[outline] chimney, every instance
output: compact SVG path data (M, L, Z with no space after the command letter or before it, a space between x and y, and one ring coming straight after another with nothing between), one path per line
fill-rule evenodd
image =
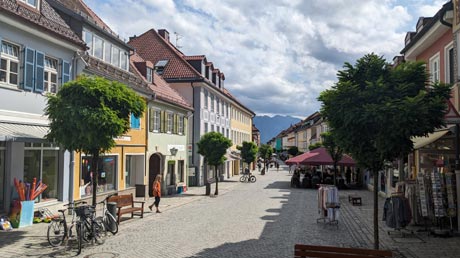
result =
M158 32L160 35L161 36L168 42L170 42L169 33L166 29L159 29Z
M137 38L137 37L135 34L134 36L130 36L129 38L129 42L130 41Z

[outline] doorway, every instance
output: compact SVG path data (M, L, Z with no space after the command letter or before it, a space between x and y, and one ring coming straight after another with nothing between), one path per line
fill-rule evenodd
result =
M160 174L161 168L161 162L162 160L161 155L156 153L151 155L149 161L149 186L148 190L150 198L151 197L153 197L152 189L153 187L153 183L157 175Z

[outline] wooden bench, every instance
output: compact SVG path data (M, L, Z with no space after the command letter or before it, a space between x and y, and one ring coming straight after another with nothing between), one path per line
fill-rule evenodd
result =
M130 195L119 195L113 196L109 198L108 202L116 202L117 204L117 223L120 224L121 217L122 215L127 213L131 213L131 217L132 219L134 215L139 216L143 218L144 205L145 201L134 201L133 194L128 194ZM142 205L139 207L134 206L135 202ZM140 212L140 214L138 213L134 213L136 212Z
M384 250L365 249L357 248L348 248L329 246L319 246L309 245L295 244L295 258L319 258L317 257L326 258L346 258L344 257L353 258L382 258L393 257L392 251Z
M348 198L349 202L351 202L353 206L357 205L361 206L362 204L362 198L360 196L354 195L349 195Z

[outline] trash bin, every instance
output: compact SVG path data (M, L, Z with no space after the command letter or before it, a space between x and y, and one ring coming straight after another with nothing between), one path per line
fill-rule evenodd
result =
M107 209L112 216L117 220L117 203L115 202L108 202L107 205ZM118 223L115 221L110 223L110 220L109 223L107 226L108 226L110 230L113 230L115 227L116 226L111 223Z

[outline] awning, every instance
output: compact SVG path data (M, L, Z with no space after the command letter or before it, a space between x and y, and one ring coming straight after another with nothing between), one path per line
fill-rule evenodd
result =
M0 141L22 141L22 142L26 141L39 142L46 141L45 136L48 132L49 128L48 126L40 125L35 125L14 123L4 122L0 122Z
M444 136L451 131L449 129L445 129L445 130L438 131L428 134L428 136L424 137L414 137L412 140L414 144L414 149L418 149L423 147L434 142Z
M324 147L320 147L292 158L285 161L286 164L291 165L333 165L334 161L333 160L327 151ZM349 156L343 153L342 158L338 163L338 165L353 166L355 165L355 161Z

